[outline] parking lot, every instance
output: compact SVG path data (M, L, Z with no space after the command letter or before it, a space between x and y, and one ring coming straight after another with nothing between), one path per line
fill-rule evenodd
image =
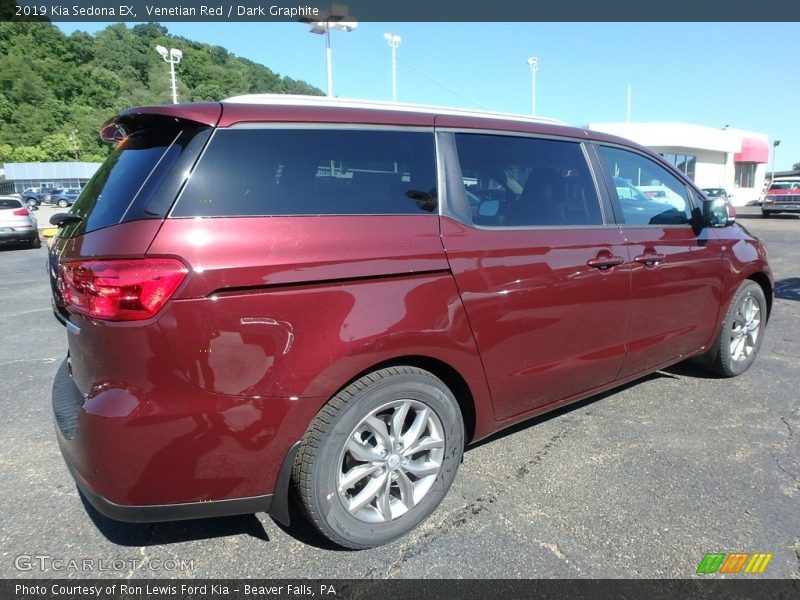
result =
M762 552L775 554L763 575L735 575L731 577L800 577L800 411L797 398L800 387L800 219L791 215L762 220L757 208L740 209L738 221L766 242L777 285L773 314L755 367L737 379L721 380L685 363L502 433L468 450L456 481L441 507L419 529L387 546L358 553L329 547L300 519L286 529L262 514L209 520L139 525L111 522L83 503L61 458L53 431L49 388L66 351L66 333L52 316L45 267L46 249L0 248L0 411L0 495L3 500L0 536L0 577L143 577L386 578L691 577L707 552ZM42 227L54 209L36 213Z

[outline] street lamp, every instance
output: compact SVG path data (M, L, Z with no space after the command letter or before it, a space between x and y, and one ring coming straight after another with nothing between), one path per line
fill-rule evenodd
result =
M391 49L392 67L392 101L396 103L397 101L397 84L396 61L396 51L402 41L401 36L385 32L384 37Z
M346 32L350 32L357 28L358 23L347 14L347 7L340 5L332 4L330 11L326 11L324 20L310 22L310 32L316 34L325 35L326 41L327 97L333 97L333 82L330 37L330 29L336 29ZM300 22L309 22L307 19L301 18Z
M538 57L530 57L527 61L532 73L532 115L535 116L536 114L536 74L538 67Z
M175 65L179 63L183 56L182 51L174 48L170 48L169 51L163 46L157 45L155 49L160 54L164 61L170 64L171 82L172 100L173 104L178 104L177 95L176 82Z
M774 183L775 173L775 162L776 148L780 145L781 141L776 139L773 143L772 162L771 175L770 184Z

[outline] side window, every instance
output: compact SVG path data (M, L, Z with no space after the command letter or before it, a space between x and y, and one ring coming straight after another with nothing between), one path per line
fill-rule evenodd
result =
M603 221L597 193L580 143L576 142L510 136L460 133L455 135L457 152L473 224L489 227L562 226L582 226L601 225Z
M366 214L428 214L437 212L434 142L432 133L376 130L245 128L217 130L173 211L172 216L224 216Z
M685 184L663 167L650 159L636 153L610 146L599 146L599 153L606 165L611 176L625 223L635 225L665 225L690 223L691 207Z

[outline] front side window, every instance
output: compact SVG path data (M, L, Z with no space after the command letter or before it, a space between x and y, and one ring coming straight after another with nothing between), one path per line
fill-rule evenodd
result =
M690 223L691 207L685 184L657 162L637 153L611 146L599 146L599 153L613 180L613 189L616 193L625 224L634 225L665 225Z
M234 216L372 214L431 214L437 211L435 163L433 134L428 132L387 130L243 128L217 131L173 211L172 216Z
M488 227L583 226L601 225L603 220L597 193L581 146L578 142L510 136L460 133L455 135L457 152L473 224Z

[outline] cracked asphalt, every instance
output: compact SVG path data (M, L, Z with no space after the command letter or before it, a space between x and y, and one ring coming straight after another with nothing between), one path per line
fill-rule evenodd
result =
M715 379L693 365L680 365L505 432L468 450L454 485L441 507L415 532L382 548L358 552L331 549L301 520L284 529L265 515L136 526L110 521L83 504L62 461L54 436L49 394L53 377L66 351L66 334L50 313L44 250L0 249L0 499L0 578L52 577L473 578L646 578L690 578L706 552L769 552L775 554L763 577L800 578L800 462L798 392L800 381L800 263L797 259L800 219L790 216L762 221L756 209L740 210L739 222L766 241L778 285L774 311L759 358L749 372L733 380ZM80 568L57 568L72 559L81 561Z

